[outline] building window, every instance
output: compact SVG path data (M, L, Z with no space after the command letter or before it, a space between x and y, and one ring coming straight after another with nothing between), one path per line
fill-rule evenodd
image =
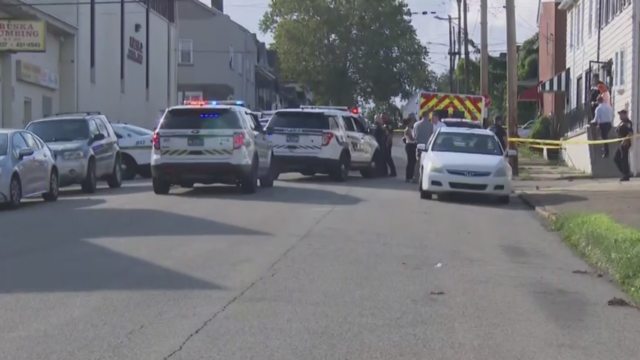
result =
M235 60L234 47L231 45L229 45L229 69L234 70L235 68Z
M594 20L595 26L593 27L597 30L600 26L602 22L601 13L601 1L603 0L592 0L595 1L595 16Z
M180 55L179 62L181 64L193 64L193 40L187 39L180 39L179 42L179 51Z
M570 35L569 44L570 48L573 48L574 44L574 11L571 11L570 14L570 20L569 33L570 31L569 37Z
M625 84L625 51L624 49L620 49L619 54L619 59L618 66L616 71L616 75L618 78L618 86L624 86Z
M576 12L575 17L576 15L575 22L576 33L575 38L576 48L580 48L581 44L581 29L582 9L581 4L578 4L576 8L575 7Z
M595 0L589 0L589 20L587 23L589 26L589 36L591 36L591 34L593 31L593 1ZM600 0L596 0L594 1L598 1Z
M243 65L244 61L243 60L243 54L241 53L237 53L238 58L237 65L238 63L237 70L238 74L242 75L244 70Z

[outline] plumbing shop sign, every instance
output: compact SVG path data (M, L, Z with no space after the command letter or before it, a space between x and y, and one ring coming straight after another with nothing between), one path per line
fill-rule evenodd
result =
M46 52L45 42L46 32L46 23L43 21L34 21L14 20L0 19L0 52L4 51L15 52Z
M144 47L142 42L134 37L129 37L129 47L127 55L127 58L139 64L143 64L143 49Z

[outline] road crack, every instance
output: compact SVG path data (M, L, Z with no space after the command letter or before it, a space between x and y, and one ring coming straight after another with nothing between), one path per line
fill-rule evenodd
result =
M208 326L212 321L257 284L268 277L274 277L275 275L280 269L276 269L273 273L272 271L295 247L308 237L315 228L331 213L336 209L335 204L324 214L297 240L268 268L262 276L253 282L236 296L226 303L221 309L214 313L211 317L204 321L204 323L193 332L189 334L185 340L180 344L178 348L162 359L166 360L170 359L184 349L188 342L192 339ZM347 195L351 190L344 194Z

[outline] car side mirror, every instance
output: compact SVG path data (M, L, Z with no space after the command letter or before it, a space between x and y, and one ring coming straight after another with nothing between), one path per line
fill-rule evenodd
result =
M91 143L103 140L105 139L105 135L101 133L98 133L93 136L90 142Z
M507 157L516 157L517 155L517 150L512 149L508 149L507 152Z
M21 160L26 157L31 156L34 154L34 150L30 148L23 148L18 151L18 156L20 160Z
M426 144L422 144L422 143L417 145L417 150L422 151L422 152L427 151L427 147Z
M273 127L267 127L266 130L266 134L269 135L273 135L274 131Z

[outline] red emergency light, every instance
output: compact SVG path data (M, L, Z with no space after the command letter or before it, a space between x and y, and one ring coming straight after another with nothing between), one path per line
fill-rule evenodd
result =
M359 111L358 108L355 108L351 109L351 111L352 113L357 115L358 113L359 115Z

